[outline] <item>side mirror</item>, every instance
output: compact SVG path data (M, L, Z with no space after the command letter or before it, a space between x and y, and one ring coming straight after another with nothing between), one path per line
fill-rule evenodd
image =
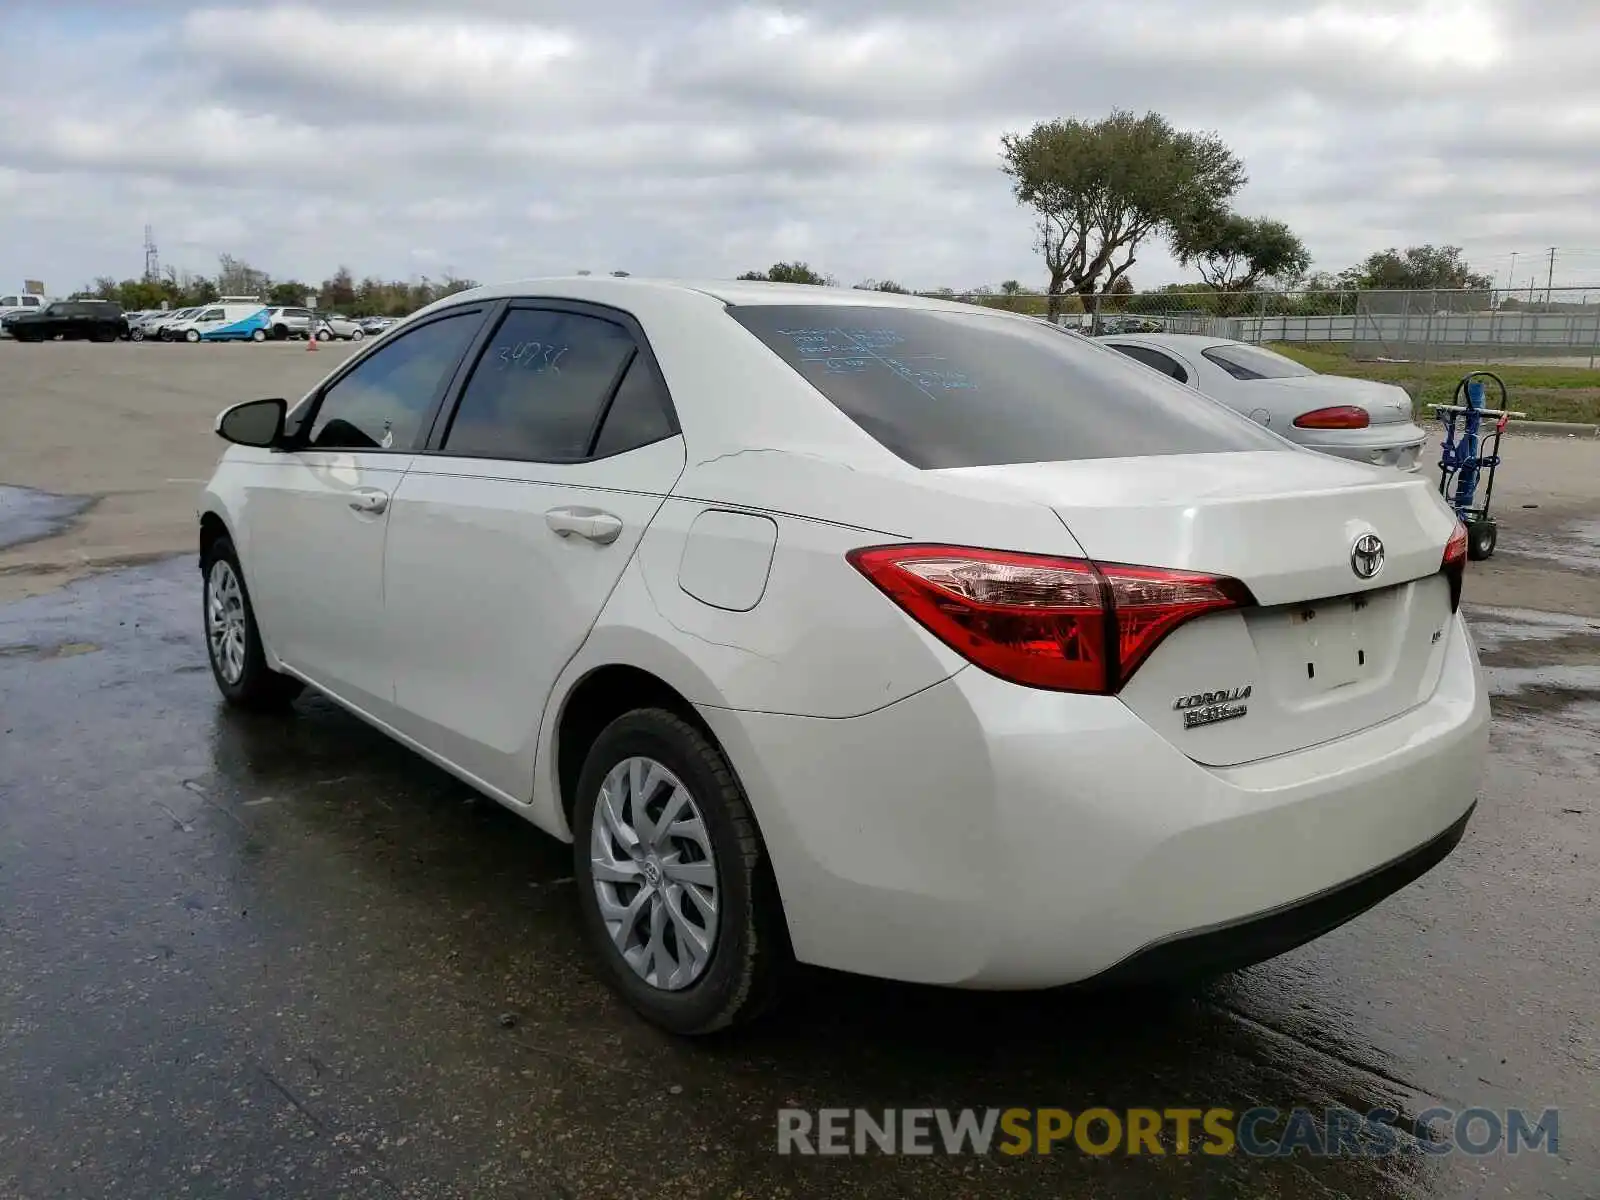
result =
M235 444L261 448L275 448L282 443L288 403L281 397L244 402L226 409L217 419L215 430L220 437Z

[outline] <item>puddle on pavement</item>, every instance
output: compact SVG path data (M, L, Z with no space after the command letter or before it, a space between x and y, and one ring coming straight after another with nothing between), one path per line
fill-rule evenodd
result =
M1600 574L1600 519L1590 518L1566 523L1554 531L1519 530L1503 544L1503 549L1520 557L1543 560L1577 571Z
M1512 709L1563 713L1566 719L1593 722L1600 713L1600 620L1566 615L1501 608L1469 608L1468 620L1479 651L1491 697L1497 701L1496 710Z
M0 485L0 550L59 534L95 502L95 497L59 495L28 488Z
M1600 660L1600 619L1565 614L1497 607L1469 605L1466 610L1468 621L1481 656L1486 663L1493 661L1498 653L1520 645L1537 645L1538 662L1551 662L1550 643L1563 643L1577 650L1586 644L1591 647L1590 656Z

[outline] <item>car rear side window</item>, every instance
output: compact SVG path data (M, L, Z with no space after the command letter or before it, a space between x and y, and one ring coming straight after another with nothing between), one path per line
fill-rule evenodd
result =
M1253 346L1240 344L1210 346L1201 351L1202 355L1237 379L1247 380L1289 378L1315 375L1314 371L1282 355Z
M675 430L668 399L644 355L636 352L607 410L593 450L593 458L604 458L643 446L673 435Z
M637 348L631 335L622 325L590 316L557 310L513 309L507 313L477 361L443 442L442 453L530 461L567 461L585 457L604 406L613 395Z
M1187 382L1187 373L1177 361L1155 349L1141 345L1109 343L1117 352L1153 368L1181 382Z
M1136 456L1278 449L1282 443L1241 416L1128 361L1115 352L1027 320L1007 316L928 309L826 304L730 306L728 313L884 447L918 468L931 469Z

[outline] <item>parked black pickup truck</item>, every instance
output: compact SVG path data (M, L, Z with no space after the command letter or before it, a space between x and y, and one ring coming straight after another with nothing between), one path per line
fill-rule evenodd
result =
M121 305L112 301L85 300L81 301L58 301L37 312L18 313L7 317L4 322L5 331L19 342L36 342L58 337L108 342L128 337L128 325Z

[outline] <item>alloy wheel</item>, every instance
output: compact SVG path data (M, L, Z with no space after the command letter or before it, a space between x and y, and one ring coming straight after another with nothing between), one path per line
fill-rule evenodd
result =
M205 607L208 644L212 659L225 682L231 686L239 683L245 670L247 631L243 591L232 565L226 559L218 559L207 574Z

